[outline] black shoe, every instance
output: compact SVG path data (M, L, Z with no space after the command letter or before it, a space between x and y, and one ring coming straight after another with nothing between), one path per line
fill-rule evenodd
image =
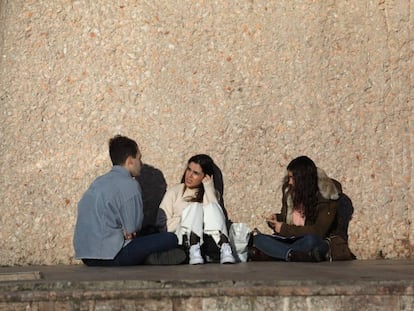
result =
M181 249L177 248L166 251L151 254L147 257L144 263L144 264L149 265L177 265L182 263L186 260L186 256L185 252Z
M275 260L275 259L269 256L258 249L254 246L250 246L249 248L248 246L248 261L271 261Z
M299 251L291 251L288 256L288 261L297 262L320 262L324 260L326 255L327 254L322 254L318 247L313 249L307 252Z

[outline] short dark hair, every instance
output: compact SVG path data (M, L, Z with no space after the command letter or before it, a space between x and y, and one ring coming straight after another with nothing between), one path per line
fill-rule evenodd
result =
M123 165L126 161L129 156L136 158L138 151L138 147L137 143L133 140L125 136L117 135L109 140L109 151L111 160L113 165Z

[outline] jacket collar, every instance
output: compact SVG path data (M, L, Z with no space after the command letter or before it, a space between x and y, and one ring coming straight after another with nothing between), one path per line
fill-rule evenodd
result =
M337 187L332 179L328 177L326 173L320 168L318 166L317 170L318 180L318 185L319 191L323 198L333 200L337 200L341 191Z

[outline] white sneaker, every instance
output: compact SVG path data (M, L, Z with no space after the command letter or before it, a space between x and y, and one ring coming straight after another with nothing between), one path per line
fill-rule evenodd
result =
M236 261L232 253L231 247L229 243L224 243L221 245L220 254L220 262L221 264L230 263L235 263Z
M189 251L189 255L190 259L189 260L189 264L195 265L198 264L204 264L204 260L202 256L201 255L200 244L198 243L196 244L191 246Z

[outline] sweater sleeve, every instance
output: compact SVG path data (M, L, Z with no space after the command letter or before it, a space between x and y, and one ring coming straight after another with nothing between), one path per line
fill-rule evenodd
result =
M312 234L325 238L328 234L332 224L335 218L336 212L336 201L326 200L318 203L318 208L319 212L315 222L312 224L307 224L307 223L303 226L289 225L285 223L282 224L279 234L286 237L293 236L299 236L307 234Z
M174 206L176 199L176 193L172 188L171 190L167 190L160 204L160 210L162 210L158 213L163 213L166 215L162 215L166 218L166 223L167 231L171 232L175 232L180 221L181 214L178 214L174 212Z
M213 180L209 180L209 181L203 183L205 191L204 197L203 200L203 204L215 203L219 203L218 200L214 186Z

